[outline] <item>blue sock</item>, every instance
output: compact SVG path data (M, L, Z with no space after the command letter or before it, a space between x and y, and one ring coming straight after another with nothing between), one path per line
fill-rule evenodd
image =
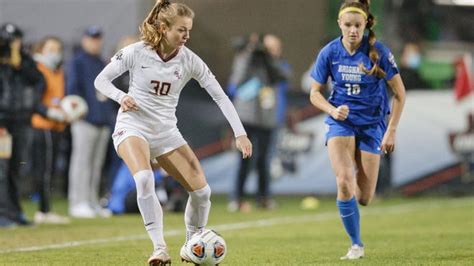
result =
M351 240L353 245L355 244L363 246L360 237L360 222L359 224L360 217L358 208L358 204L354 196L353 198L347 201L343 201L337 200L337 206L339 210L340 215L345 228Z

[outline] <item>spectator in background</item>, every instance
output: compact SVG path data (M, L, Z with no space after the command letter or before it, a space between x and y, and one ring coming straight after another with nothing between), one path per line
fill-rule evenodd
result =
M92 218L98 216L107 217L111 215L110 211L101 207L99 203L99 187L109 139L111 121L115 116L113 103L104 96L96 91L94 85L94 80L104 67L105 63L100 57L103 45L103 31L98 26L90 26L84 32L81 42L82 50L78 52L73 59L67 72L66 81L67 94L79 95L87 101L89 111L85 118L72 123L71 127L72 141L72 149L69 176L69 213L72 217L83 218Z
M18 182L25 172L29 143L30 121L33 113L37 108L39 89L42 83L42 75L37 69L34 61L22 49L22 32L15 24L7 23L0 28L0 140L1 144L0 159L0 227L6 227L18 225L28 225L32 224L26 218L20 205ZM40 110L46 116L45 109Z
M41 97L42 104L46 107L48 116L45 117L40 114L34 114L31 121L33 126L32 165L33 172L32 175L36 177L36 187L39 193L39 211L35 214L34 219L35 223L39 223L62 224L69 223L69 219L59 215L51 211L51 206L50 197L52 186L52 177L55 172L55 163L58 152L58 145L62 134L66 126L67 117L60 107L60 102L65 93L65 88L64 73L61 66L63 55L63 44L61 40L56 37L48 36L39 41L35 48L34 58L37 63L37 67L44 77L44 91Z
M425 89L429 87L427 83L421 78L419 71L422 61L422 56L420 47L418 43L412 42L407 42L404 46L401 57L400 64L400 73L403 78L404 84L406 85L406 89Z
M271 156L274 149L276 132L285 120L286 94L290 72L289 64L281 57L282 47L280 39L274 35L268 34L264 36L251 33L248 43L240 49L234 59L228 90L229 95L234 99L234 103L249 137L256 146L257 157L258 183L257 202L260 208L271 209L275 207L275 202L271 199L270 190L270 166ZM245 184L251 168L251 161L242 159L240 165L236 180L235 189L228 206L228 211L249 211L248 203L243 202Z
M289 79L291 78L292 72L291 67L288 61L284 58L282 56L283 49L281 40L276 36L272 34L267 34L264 38L264 45L270 55L274 61L275 65L278 69L280 80L276 86L277 92L276 98L277 96L277 109L277 124L279 128L284 124L286 116L287 96L287 92L289 88Z

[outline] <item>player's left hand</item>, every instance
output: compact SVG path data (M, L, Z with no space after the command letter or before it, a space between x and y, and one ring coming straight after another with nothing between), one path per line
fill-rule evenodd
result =
M384 135L381 146L381 152L385 154L389 153L394 151L395 147L395 131L393 130L387 130L385 134Z
M121 107L123 112L132 111L139 111L138 106L136 102L132 96L127 95L122 99L121 103Z
M236 146L238 150L242 152L242 157L243 159L250 158L252 155L252 144L251 142L246 135L244 135L236 138Z

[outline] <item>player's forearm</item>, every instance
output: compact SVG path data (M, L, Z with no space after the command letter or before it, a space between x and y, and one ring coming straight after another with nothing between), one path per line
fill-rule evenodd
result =
M228 97L225 97L227 98L221 100L218 104L219 107L233 129L234 135L236 138L240 136L246 135L246 132L238 115L232 103Z
M96 78L94 84L95 88L101 93L107 97L115 101L120 104L123 98L126 94L113 85L112 81L121 74L114 69L114 67L112 64L108 64Z
M312 88L310 98L311 103L317 108L328 114L332 114L330 113L336 108L328 102L318 89Z
M392 110L387 129L389 131L396 131L399 123L404 106L406 97L405 88L400 76L401 75L396 75L393 79L388 82L393 91Z
M405 102L405 93L403 92L403 93L394 95L392 103L392 110L388 125L387 130L392 131L396 131L397 128L400 120L403 109Z

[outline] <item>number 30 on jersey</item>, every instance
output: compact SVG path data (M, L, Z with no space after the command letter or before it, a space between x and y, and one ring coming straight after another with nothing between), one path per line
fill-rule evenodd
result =
M156 81L158 80L153 80L152 79L151 84L153 84L153 92L150 92L150 94L163 96L168 95L169 91L170 91L171 83Z

